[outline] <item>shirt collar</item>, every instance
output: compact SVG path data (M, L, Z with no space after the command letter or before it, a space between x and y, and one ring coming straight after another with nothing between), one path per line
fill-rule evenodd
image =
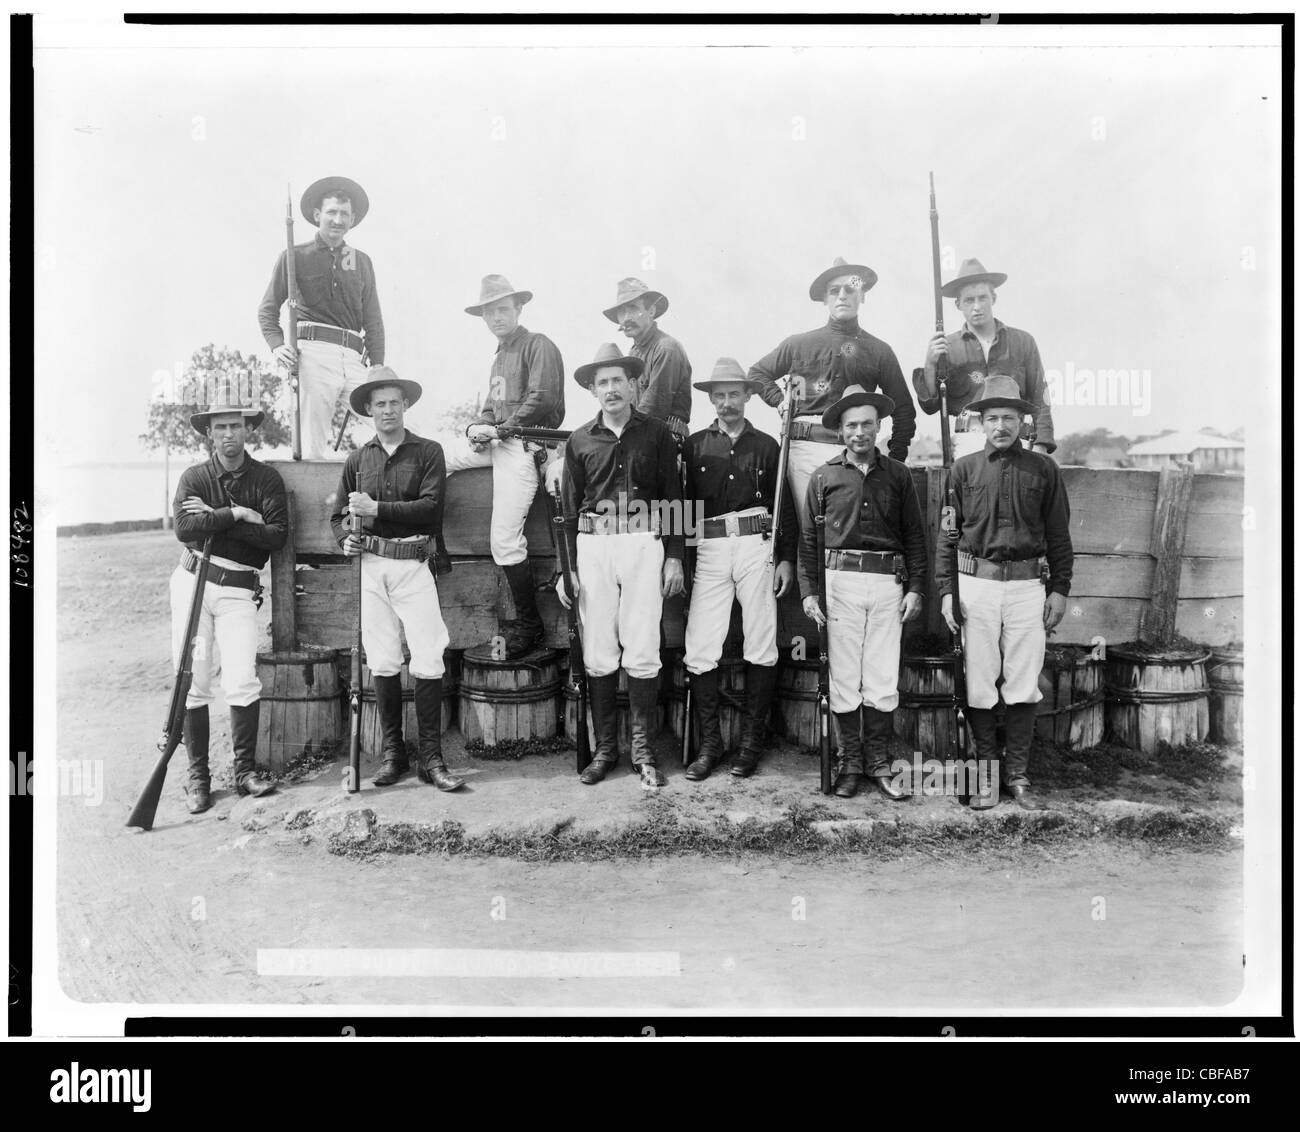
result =
M498 340L497 352L514 345L520 338L529 333L522 324L517 324L516 328L506 338Z
M314 236L314 245L316 249L330 253L337 251L341 251L347 247L346 240L336 249L331 247L324 239L318 230Z
M994 321L995 325L995 333L992 341L997 342L1001 335L1005 325L995 317ZM961 333L963 337L978 340L978 336L972 331L965 322L963 325Z
M847 448L841 448L839 455L827 463L837 464L858 470L859 466L849 455ZM880 463L880 453L878 447L873 445L868 465L868 470L874 470Z
M404 445L421 439L408 427L406 427L404 437L395 450L399 450ZM377 433L366 443L365 447L376 447L387 456L387 451L384 447Z
M603 410L598 410L597 415L591 423L591 432L602 431L612 436L614 431L603 423ZM634 424L647 420L647 416L635 407L631 410L631 415L623 430L624 435Z
M243 460L239 468L233 471L226 469L215 452L211 457L211 462L214 473L218 479L228 475L238 478L248 470L252 459L247 450L243 451Z
M836 320L832 318L828 318L827 328L832 331L848 335L855 335L859 333L861 329L858 317L856 316L843 320Z
M1018 439L1006 450L998 450L990 441L986 439L984 451L987 459L990 463L996 462L1001 459L1018 459L1019 454L1024 451Z
M653 344L664 333L658 326L656 321L652 321L648 329L642 338L638 339L634 339L632 345L641 348L645 348Z
M715 417L713 421L707 426L707 431L713 432L714 434L727 436L730 439L729 435L722 429L720 421ZM746 417L742 423L742 428L739 439L744 436L753 431L752 423Z

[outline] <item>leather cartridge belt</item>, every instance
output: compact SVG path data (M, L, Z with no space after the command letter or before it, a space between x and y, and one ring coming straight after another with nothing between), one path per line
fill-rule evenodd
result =
M895 552L882 552L845 549L826 549L826 565L828 569L843 571L901 575L903 571L903 556Z
M790 440L806 440L819 443L839 445L840 441L838 433L815 422L796 419L790 423Z
M744 516L731 515L704 519L700 525L700 535L704 538L736 537L757 534L768 534L771 529L771 516L767 514L756 514Z
M328 342L351 349L361 355L364 351L364 338L359 334L345 329L319 324L307 323L297 325L297 335L299 340Z
M376 555L392 559L425 561L428 556L428 535L409 541L400 541L373 535L360 535L363 550Z
M1040 580L1043 575L1043 561L1038 557L1027 559L998 562L975 556L965 551L958 550L958 569L960 574L995 581Z
M615 516L595 513L583 513L578 516L578 533L583 534L610 535L621 534L650 534L660 538L660 529L659 516L652 512L636 515Z
M670 415L665 419L665 423L673 434L680 439L686 439L689 435L689 423L684 419L675 415Z
M260 588L258 572L253 570L239 570L224 568L209 562L207 582L214 585L239 587L254 591ZM197 574L199 558L187 547L183 552L180 564L190 574Z

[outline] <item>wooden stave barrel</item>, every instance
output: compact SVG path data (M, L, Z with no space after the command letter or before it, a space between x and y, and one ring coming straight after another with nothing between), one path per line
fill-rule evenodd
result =
M1243 729L1244 655L1241 649L1216 648L1211 653L1207 674L1209 683L1209 708L1210 712L1209 735L1213 741L1221 743L1242 743Z
M742 732L745 707L746 663L742 657L723 656L718 661L719 681L719 720L724 752L738 748ZM679 741L683 738L685 709L685 673L684 654L678 652L673 658L670 668L670 679L667 686L668 720L675 738ZM696 749L699 742L698 717L694 725Z
M919 753L926 758L948 758L952 752L955 733L955 721L952 709L953 670L954 658L952 654L905 654L900 659L899 690L899 705L893 714L895 736L907 744L910 751Z
M816 748L818 744L817 700L819 676L819 662L815 659L794 660L788 650L783 650L778 663L775 695L778 724L786 740L804 748Z
M537 649L516 661L495 660L492 655L493 646L489 643L465 650L462 660L459 694L459 710L462 735L467 742L478 740L488 747L510 740L545 739L556 737L558 729L557 702L561 686L558 651L550 648Z
M1108 647L1106 659L1106 729L1112 739L1122 745L1149 754L1156 752L1161 741L1176 746L1205 739L1209 732L1209 690L1204 667L1211 653L1199 650L1171 650L1158 655L1149 655L1119 647Z
M1048 650L1038 682L1043 698L1036 706L1035 734L1038 738L1078 750L1097 746L1103 741L1105 729L1105 689L1103 660L1094 651L1086 648L1073 649L1062 646Z
M286 652L258 653L256 657L257 673L262 682L256 765L279 775L298 757L334 747L343 731L343 720L334 650L309 646Z

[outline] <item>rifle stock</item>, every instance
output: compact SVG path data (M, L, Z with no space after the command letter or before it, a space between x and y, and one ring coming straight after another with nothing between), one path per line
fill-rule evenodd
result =
M170 761L182 739L185 704L193 677L192 667L194 644L201 615L202 599L208 574L213 537L209 536L205 541L196 576L177 675L169 705L163 733L158 745L161 754L126 823L127 827L147 831L152 829Z
M566 611L569 645L569 682L576 695L575 743L577 772L581 773L591 763L590 740L588 729L588 685L574 590L572 564L561 491L557 490L551 493L552 515L552 533L569 606Z
M816 533L818 564L818 599L822 606L823 622L818 628L819 656L817 711L820 770L820 789L825 796L832 793L831 726L829 700L829 647L828 643L829 623L826 584L825 499L824 484L819 497L819 511L814 517Z
M360 792L360 745L362 705L361 671L362 595L362 555L357 555L354 576L354 593L355 603L354 630L351 653L350 696L350 731L348 793ZM360 534L362 529L360 516L352 514L352 533Z
M529 426L505 426L496 426L497 434L499 439L519 439L546 444L557 444L565 442L571 437L571 431L565 430L538 428Z
M302 460L299 365L297 356L298 338L297 330L298 316L297 309L296 264L293 235L293 213L292 190L288 187L286 209L286 262L288 317L288 330L287 343L295 354L295 359L289 370L289 377L293 400L292 457L296 461Z

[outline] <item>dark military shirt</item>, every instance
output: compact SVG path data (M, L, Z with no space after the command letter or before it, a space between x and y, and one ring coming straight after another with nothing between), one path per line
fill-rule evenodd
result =
M530 332L520 324L505 340L499 341L491 369L489 395L475 423L481 424L557 428L564 418L564 365L558 348L544 335Z
M377 436L360 448L350 453L344 465L331 521L334 537L341 547L349 533L348 499L353 490L365 493L378 502L378 516L362 520L365 533L391 539L432 534L444 501L446 473L444 452L440 443L417 436L408 428L402 441L390 457Z
M958 549L997 562L1016 561L1046 556L1050 573L1048 592L1069 595L1072 577L1073 552L1069 529L1069 504L1061 472L1053 459L1014 444L1003 452L986 442L984 450L955 460L951 472L958 541L940 537L936 554L936 575L940 595L951 594Z
M368 255L343 243L338 249L331 249L318 233L312 241L294 248L299 321L317 322L364 334L366 352L372 365L383 365L385 353L385 335L372 262ZM285 252L277 260L270 283L258 310L259 324L265 340L273 350L284 344L285 338L280 322L280 311L288 295Z
M756 429L746 419L741 433L734 442L716 419L708 427L689 436L683 458L686 475L686 499L702 501L702 518L712 518L761 506L770 514L774 511L780 446L771 436ZM777 561L795 562L797 553L797 517L789 490L783 492L777 550Z
M826 548L903 553L908 574L907 591L920 593L924 591L926 566L925 530L911 473L905 465L873 449L873 461L865 474L845 451L814 470L809 480L806 499L809 522L800 535L799 578L802 598L819 594L816 527L812 517L822 514L824 502Z
M287 539L288 517L286 489L279 472L245 453L242 465L235 472L227 471L215 455L205 462L185 469L180 478L173 504L173 521L176 538L198 554L209 534L214 536L211 554L261 570L272 552L281 548ZM215 510L194 516L183 510L182 503L188 497L198 497ZM263 524L236 520L232 512L235 505L251 508L263 516Z
M645 367L639 382L639 399L636 407L648 416L665 421L671 416L688 423L690 419L692 392L691 380L692 368L682 345L653 323L641 341L633 341L628 354L643 360Z

